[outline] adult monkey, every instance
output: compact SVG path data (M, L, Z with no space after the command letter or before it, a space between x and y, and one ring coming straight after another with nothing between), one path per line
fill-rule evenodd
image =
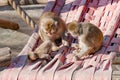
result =
M61 47L61 43L62 44L66 46L68 45L68 43L65 36L66 26L65 22L56 14L52 12L46 12L42 14L39 21L39 28L38 26L39 30L38 33L40 37L43 42L39 47L38 45L38 47L35 51L30 53L29 56L30 59L32 60L36 60L36 58L40 58L41 59L45 58L49 59L49 54L46 53L49 53L51 51L56 51Z

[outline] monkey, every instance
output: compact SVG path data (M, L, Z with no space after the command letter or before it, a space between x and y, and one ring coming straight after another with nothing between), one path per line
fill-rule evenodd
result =
M40 37L43 42L43 44L42 42L40 46L38 46L38 48L36 50L30 53L29 54L29 58L32 60L36 60L36 58L41 58L39 59L43 58L47 58L47 60L50 56L51 55L47 54L48 52L53 51L57 51L60 47L62 44L62 43L66 43L67 46L67 42L65 38L66 25L64 21L56 14L53 12L46 12L44 13L40 16L40 18L38 24L38 33Z
M67 26L67 28L68 34L69 32L72 37L77 39L78 40L78 44L76 46L78 50L77 52L73 52L74 55L75 53L76 59L76 60L80 60L83 56L87 56L92 55L101 48L103 40L103 34L99 28L93 24L88 22L80 22L74 21L70 22Z
M52 45L51 41L47 40L49 41L46 41L39 46L38 46L34 52L33 51L29 52L29 59L31 59L33 61L37 59L37 58L50 60L50 58L49 54L46 53L49 53L51 50ZM38 55L38 53L39 53L39 54Z

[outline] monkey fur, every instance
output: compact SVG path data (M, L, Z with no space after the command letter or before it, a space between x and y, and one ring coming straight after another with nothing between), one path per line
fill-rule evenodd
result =
M64 37L65 36L66 26L65 22L57 15L55 13L51 12L47 12L43 13L40 17L39 21L39 25L38 29L39 27L38 34L39 34L41 39L43 42L39 47L38 45L38 48L34 51L29 53L29 58L32 60L36 60L38 58L46 58L48 59L50 55L49 56L48 52L53 51L57 51L60 47L60 45L64 42L68 43L67 42Z
M86 56L93 54L101 48L103 40L103 35L100 29L94 25L90 23L86 22L80 22L74 21L70 23L69 23L67 27L68 34L69 33L70 33L72 37L77 38L78 40L78 44L75 46L78 46L78 50L77 52L73 52L76 56L77 59L75 60L79 60L81 57Z

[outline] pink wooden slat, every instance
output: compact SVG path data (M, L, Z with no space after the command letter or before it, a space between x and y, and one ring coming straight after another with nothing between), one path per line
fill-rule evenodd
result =
M38 71L41 67L41 63L43 62L39 61L37 62L32 62L32 65L31 63L27 63L26 65L21 71L18 77L18 80L35 80L36 78L36 74L37 76Z
M64 6L66 0L57 0L56 4L59 6Z
M81 6L79 7L77 12L76 13L75 18L74 16L74 20L78 21L81 20L82 16L82 14L83 14L86 7L87 6L82 5L84 6Z
M98 61L95 60L97 59L97 56L93 56L93 57L91 57L90 59L88 59L88 61L85 61L85 63L84 62L83 69L86 69L92 66L92 67L96 67L98 63ZM89 58L89 57L88 58Z
M117 52L112 52L108 53L106 50L105 55L104 53L101 59L101 63L102 62L106 60L111 60L112 61L114 57L115 59L116 53ZM99 66L100 66L100 65L99 64Z
M104 56L105 48L103 46L101 50L98 50L100 51L96 53L98 54L96 54L90 58L91 59L87 62L89 63L84 64L83 68L86 69L92 66L93 67L99 68L99 65L102 59L103 54Z
M117 45L114 44L113 46L108 46L106 51L119 52L119 45L115 44Z
M112 69L111 69L111 63L110 63L110 60L107 60L103 62L100 64L100 68L99 68L95 71L95 73L94 73L94 78L95 80L111 80L111 77L110 77L112 73ZM110 64L106 66L106 64ZM106 67L105 66L106 66ZM104 68L105 67L105 68Z
M107 5L107 1L109 0L106 0L102 1L104 0L99 0L98 6L99 4L99 6L103 6Z
M68 13L69 12L63 12L65 13L61 13L60 15L63 20L66 21L66 20Z
M105 45L109 45L106 43L110 43L109 42L114 33L115 29L116 30L118 23L120 15L120 11L118 11L119 9L119 5L114 12L113 16L109 23L107 28L104 34L104 35L108 36L108 38L109 40L105 39L107 40L104 40ZM102 28L101 30L104 28L106 28L106 27L99 27ZM119 12L116 12L117 11Z
M71 9L68 14L67 18L66 23L72 22L74 19L74 17L77 11L77 6L76 9L75 7L73 11L72 8L74 7L71 7Z
M53 12L54 12L59 15L62 8L62 6L56 5L53 10Z
M97 8L91 7L87 7L89 8L88 12L90 15L94 15L93 14L96 9Z
M48 63L51 63L47 65L41 69L39 71L37 75L36 80L53 80L55 71L57 67L59 67L61 65L59 60L55 59L54 59L50 62Z
M71 4L64 6L62 10L61 9L61 14L60 15L63 20L66 21L69 11L68 13L69 9L70 11Z
M86 8L86 6L85 6L87 2L87 0L81 0L77 11L75 15L74 20L78 21L82 18L81 17L84 12Z
M80 63L79 64L70 64L70 63L64 65L64 67L60 69L56 70L56 72L55 72L54 80L71 80L74 77L72 76L74 71L76 70L77 67L79 66ZM70 64L70 65L69 64ZM62 66L61 67L62 67ZM61 76L61 77L60 77Z
M110 24L108 24L109 27L107 29L105 33L105 35L110 35L108 36L112 37L114 32L117 27L118 23L115 21L111 21ZM113 24L112 25L112 23L113 23Z
M91 23L99 27L100 27L100 21L101 17L97 16L95 16L93 21L92 19L90 22Z
M90 67L86 69L85 69L78 67L80 68L74 71L76 72L74 72L72 80L93 80L93 76L95 69L95 67ZM87 74L87 75L86 76L86 74Z
M98 66L95 72L94 77L95 80L97 79L98 80L111 80L111 77L108 77L112 75L111 61L113 60L113 56L115 56L113 52L112 54L103 54L101 58L101 61ZM106 74L106 75L105 76L105 74Z
M98 16L102 17L104 13L105 6L100 6L102 7L98 7L94 14L92 15L97 16Z
M120 44L120 38L119 37L117 38L112 38L111 43Z
M100 27L100 22L102 15L103 17L105 7L103 5L102 7L98 7L95 11L93 15L94 16L94 20L89 21L92 23L95 24L95 25ZM102 30L102 26L100 29ZM102 32L104 32L103 30Z
M110 40L110 36L108 36L104 35L103 46L107 47L109 44Z
M87 13L85 15L85 19L89 21L93 20L94 18L95 17Z
M119 36L120 32L120 28L119 27L116 31L116 35L117 33Z
M111 20L108 25L107 31L106 31L105 35L113 35L115 29L117 28L118 22L120 18L120 6L118 6L114 12L113 16Z
M80 5L85 5L90 2L89 1L89 0L81 0L80 4L78 5L82 6Z
M107 4L106 7L106 11L114 11L116 9L117 5L117 3L113 3L111 6L111 4ZM113 6L113 4L114 4L114 5Z
M93 6L96 7L98 3L98 0L91 0L89 4L88 5L88 6L92 6L93 8Z
M58 13L56 14L60 14L60 12L62 8L65 3L65 0L56 0L57 2L56 1L56 5L53 9L53 12Z
M63 54L62 56L62 52L64 52L63 48L62 50L61 48L58 52L58 55L54 57L55 58L51 60L53 61L51 61L45 66L41 69L39 71L37 75L36 80L53 80L55 72L58 67L62 65L62 61L61 61Z
M52 11L52 9L53 9L56 2L56 0L51 0L47 3L46 7L45 7L43 12Z
M66 0L64 5L63 8L62 7L60 14L61 12L60 16L65 22L66 20L71 7L73 0Z
M75 0L72 4L73 6L77 5L81 5L80 4L82 0Z
M110 11L111 8L113 8L112 5L110 4L108 4L104 7L106 7L105 11L107 12ZM111 9L113 10L115 9Z
M100 25L100 29L101 29L104 34L107 28L105 27L106 23L107 22L101 22Z
M71 2L71 7L66 20L66 23L68 23L72 21L73 21L74 15L74 13L75 15L77 10L76 6L78 6L73 3L77 2L73 0L73 2ZM78 4L79 4L79 3L78 2Z
M65 3L66 4L71 4L76 0L66 0Z

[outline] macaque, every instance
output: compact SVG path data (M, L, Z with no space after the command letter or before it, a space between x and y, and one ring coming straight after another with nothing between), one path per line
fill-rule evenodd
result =
M48 52L53 51L57 51L60 47L62 44L63 43L65 43L67 46L67 40L66 42L65 38L66 24L65 23L59 16L52 12L46 12L44 13L40 16L39 25L38 29L39 27L38 34L39 34L41 39L43 42L39 47L38 45L38 48L34 51L30 53L29 54L29 58L32 60L36 60L38 58L47 58L47 60L50 56L48 53Z
M47 40L49 41L46 41L36 48L35 51L30 52L29 54L29 58L33 61L39 58L42 59L50 60L50 58L49 54L46 53L49 53L51 50L52 45L51 41Z
M73 50L73 54L75 54L76 58L76 60L80 60L83 56L88 56L93 54L101 48L103 40L103 35L100 29L98 28L94 25L90 23L84 22L80 22L74 21L70 23L69 23L67 27L68 34L69 32L73 38L77 38L78 40L78 44L75 46L78 47L77 50L77 52L74 52Z

